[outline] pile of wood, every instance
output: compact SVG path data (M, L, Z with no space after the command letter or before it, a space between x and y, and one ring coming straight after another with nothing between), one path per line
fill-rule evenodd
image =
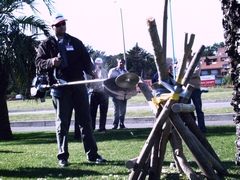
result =
M189 112L193 110L187 103L194 87L188 84L188 82L191 77L205 47L201 46L199 50L195 55L186 73L184 73L186 66L187 59L191 51L195 36L192 34L188 43L188 34L185 34L185 41L184 48L185 52L174 85L169 84L170 79L166 63L166 39L163 38L163 46L161 46L154 17L147 20L155 56L155 61L159 76L159 84L160 84L170 91L165 101L159 101L156 107L152 101L153 96L144 81L140 81L138 85L147 100L155 115L155 123L138 157L130 160L125 164L127 168L132 169L128 179L134 180L147 178L155 180L161 178L161 174L168 141L170 142L173 151L175 164L179 173L184 173L190 179L201 179L202 175L209 179L219 180L219 175L223 176L229 174L222 164L222 163L209 143L192 118ZM193 170L189 164L183 152L182 141L185 143L202 172L201 176ZM166 22L167 0L165 1L163 37L167 37L166 36Z

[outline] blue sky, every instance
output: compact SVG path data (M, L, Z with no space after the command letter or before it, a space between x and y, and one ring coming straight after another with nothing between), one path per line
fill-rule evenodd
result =
M62 0L55 0L55 4L56 12L61 12L68 19L67 24L67 32L77 37L82 40L84 44L92 46L96 50L105 51L107 55L114 55L123 52L123 43L122 28L120 12L120 7L122 10L126 52L129 50L137 43L141 47L153 54L153 50L147 25L145 20L150 16L156 19L160 40L162 43L162 21L164 0L120 0L116 1L112 0L70 0L66 1ZM224 41L223 33L221 4L219 0L171 0L173 28L175 56L178 58L182 58L185 33L188 33L188 35L195 34L195 39L193 49L193 51L197 51L202 45L209 46L216 42L218 43ZM172 42L170 22L170 15L168 15L168 37L167 56L172 58ZM41 12L41 17L50 23L52 18L48 14L45 8L39 5L39 9Z

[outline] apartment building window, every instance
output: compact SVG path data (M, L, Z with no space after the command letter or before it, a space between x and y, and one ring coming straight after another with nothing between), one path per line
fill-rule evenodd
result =
M208 71L206 70L202 70L201 72L201 76L208 75L209 75Z
M212 59L212 64L217 64L217 59Z
M230 65L228 64L223 64L222 67L224 69L229 69L230 67Z
M227 57L223 57L222 56L221 61L229 61L229 58Z
M219 71L217 70L211 70L211 75L213 75L217 76L219 73Z
M217 58L212 59L206 58L205 61L207 66L213 64L217 64Z

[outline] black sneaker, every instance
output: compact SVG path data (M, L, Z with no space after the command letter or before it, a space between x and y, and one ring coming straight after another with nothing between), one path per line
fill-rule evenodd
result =
M59 161L59 165L60 167L64 167L68 166L68 161L64 159L60 159Z
M107 160L98 155L97 156L96 158L89 158L88 161L91 162L95 162L97 164L102 164L107 162Z
M115 130L119 127L115 126L112 126L114 127L111 129Z
M120 127L121 129L125 129L126 128L124 124L120 124Z
M106 129L99 129L98 132L105 133L106 131Z

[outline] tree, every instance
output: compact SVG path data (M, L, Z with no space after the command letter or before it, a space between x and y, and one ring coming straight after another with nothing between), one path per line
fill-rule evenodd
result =
M222 22L224 30L224 34L226 46L226 51L231 60L230 65L231 63L230 75L233 86L233 91L232 95L233 95L232 99L231 104L235 113L234 118L233 116L233 121L236 125L236 131L237 139L235 142L237 152L235 154L235 161L236 165L240 166L240 112L240 102L239 100L240 96L239 82L240 76L239 65L240 61L239 48L239 34L238 34L240 26L239 2L235 0L229 1L221 0L223 14L223 18Z
M37 10L34 6L35 0L2 0L0 4L0 61L0 128L0 140L8 140L13 139L9 120L7 104L6 99L6 95L9 81L9 77L14 82L16 87L26 95L29 95L29 91L33 75L35 75L35 68L33 59L35 59L36 53L36 49L39 43L36 37L39 35L39 31L42 31L48 37L50 28L40 19L36 15L28 16L21 16L17 17L14 13L18 10L28 5L36 14ZM51 15L53 7L51 0L43 0L43 2L47 7ZM26 30L30 30L32 33L32 35L27 35Z
M211 46L206 46L204 51L202 55L202 57L209 56L215 56L217 54L218 50L218 48L223 47L225 46L224 42L219 42L221 43L215 43Z
M151 78L152 76L156 71L156 66L152 55L146 52L147 51L143 49L138 46L138 44L136 44L132 49L128 51L126 56L127 66L128 71L131 72L135 73L145 79Z

